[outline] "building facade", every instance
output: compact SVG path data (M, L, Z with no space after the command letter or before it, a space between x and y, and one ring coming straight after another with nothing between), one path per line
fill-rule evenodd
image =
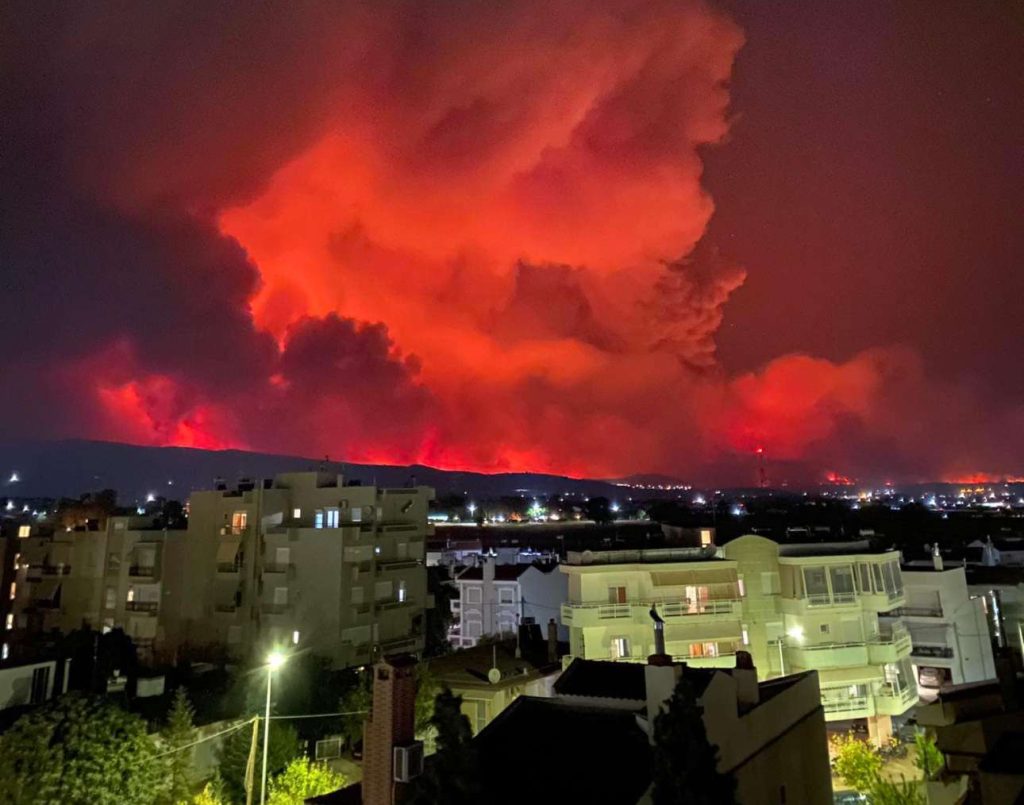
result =
M310 472L281 474L271 481L240 484L238 488L198 492L191 497L186 547L190 572L183 580L174 615L168 618L167 633L194 644L224 645L234 655L264 652L275 646L296 646L330 658L337 667L366 664L383 654L422 651L424 638L424 609L427 604L424 552L427 533L427 508L434 491L427 487L388 489L344 483L342 476Z
M569 597L562 609L562 621L570 630L570 656L640 662L655 651L650 628L652 609L665 621L666 653L695 667L731 667L737 650L746 650L767 677L817 670L826 720L866 719L873 734L883 736L891 732L891 717L904 714L919 701L910 659L911 639L898 610L906 603L898 552L871 553L866 544L785 546L752 534L729 542L722 551L710 548L570 553L561 570L569 576Z
M984 596L969 594L964 566L943 568L941 560L933 567L905 567L903 574L906 592L906 605L901 609L902 618L911 636L912 646L911 657L916 681L922 698L933 699L940 687L995 679L996 673Z
M454 581L459 593L452 601L453 625L450 640L456 647L465 648L475 646L483 636L509 637L515 635L520 623L531 618L533 623L544 624L557 616L560 605L567 599L568 579L557 571L557 565L498 564L493 557L484 557L478 566L467 568L457 575ZM567 630L562 627L560 639L565 639Z

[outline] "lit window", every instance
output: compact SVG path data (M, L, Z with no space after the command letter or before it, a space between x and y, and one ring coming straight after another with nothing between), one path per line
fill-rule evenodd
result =
M301 508L295 508L293 509L293 513L292 515L294 519L300 519L301 517Z
M611 653L612 659L621 659L630 657L629 651L630 647L628 638L624 637L612 638L611 645Z
M14 600L16 597L16 582L12 582L10 586L9 597L10 600Z
M381 546L378 545L374 547L374 551L375 555L380 555L381 553Z
M128 589L126 601L130 603L134 601L135 595L135 591L133 587L131 587Z
M338 528L340 522L338 509L328 509L326 512L327 517L326 528Z
M742 642L745 646L749 645L749 636L748 629L744 626L742 629Z
M0 660L4 660L8 659L9 655L9 646L7 643L3 643L2 648L0 651Z
M233 530L241 530L247 527L247 512L243 511L237 511L233 513L231 525Z
M710 546L713 542L713 537L711 529L701 529L700 534L700 543L701 547L706 547Z
M298 630L294 630L292 635L292 639L293 645L298 645L300 638L300 633Z
M398 582L397 599L398 602L403 603L406 601L406 583L403 579Z
M314 525L315 528L320 529L324 527L324 514L323 510L318 510L315 512Z
M31 532L31 525L19 525L18 538L26 538L30 536Z
M739 596L742 598L746 596L745 583L743 579L739 577L738 582L738 588Z
M14 625L14 617L13 613L7 613L5 620L5 630L12 630Z

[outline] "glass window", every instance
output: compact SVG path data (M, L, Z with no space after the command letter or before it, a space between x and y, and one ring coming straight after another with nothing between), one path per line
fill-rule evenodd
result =
M882 569L880 564L872 564L872 569L874 581L874 589L876 593L883 593L885 590L883 579Z
M324 514L323 510L317 510L315 513L314 527L319 529L324 527Z
M31 525L19 525L18 538L28 538L31 534Z
M848 566L830 567L830 576L833 598L837 601L848 601L853 600L855 596L854 581L854 575L852 567Z
M338 509L328 509L326 512L326 528L338 528L340 522Z
M247 512L243 511L233 512L231 525L233 530L240 530L245 528L247 524Z
M618 603L620 604L626 602L626 587L623 586L608 587L608 596L609 602L614 604Z
M871 594L872 592L871 573L869 565L862 563L859 564L860 580L860 589L863 594Z
M624 637L618 637L611 640L611 653L612 659L619 659L628 658L630 655L630 647L628 638Z
M821 567L809 567L804 569L803 573L806 592L809 598L822 597L827 598L829 593L825 568Z
M293 512L292 515L294 519L300 519L301 517L301 508L293 508Z
M890 562L893 578L893 590L896 595L902 595L903 591L902 573L898 562Z
M498 595L499 603L504 604L514 604L514 589L507 587L503 587L498 589Z
M404 603L406 601L407 595L406 581L401 580L398 582L397 597L398 602Z
M480 604L482 600L482 592L480 586L465 586L465 597L466 603L473 604Z
M896 593L896 584L893 571L893 563L888 562L884 565L883 570L884 588L886 593L893 597Z

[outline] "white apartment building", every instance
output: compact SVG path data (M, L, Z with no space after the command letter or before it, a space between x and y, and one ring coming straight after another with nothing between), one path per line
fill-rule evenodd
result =
M667 654L695 667L731 667L739 650L748 651L768 677L817 670L826 720L866 719L874 737L883 738L891 729L891 717L904 714L919 701L910 661L911 639L898 613L905 601L898 551L872 551L867 543L782 545L752 534L732 541L723 548L571 552L560 570L569 576L569 597L562 609L562 621L569 628L571 657L641 662L654 651L650 629L652 609L665 621L664 636Z
M900 610L901 619L910 633L912 643L911 660L921 698L933 699L943 685L956 685L993 679L996 673L984 597L969 594L964 566L945 568L939 559L933 567L921 566L903 567L906 603Z
M459 594L451 603L454 618L450 640L458 648L474 647L483 636L514 637L523 618L533 618L534 622L542 625L553 619L558 620L560 607L565 600L568 590L568 579L557 571L557 565L497 564L493 557L484 557L480 566L468 568L456 576L455 581ZM567 637L567 629L562 625L560 639Z

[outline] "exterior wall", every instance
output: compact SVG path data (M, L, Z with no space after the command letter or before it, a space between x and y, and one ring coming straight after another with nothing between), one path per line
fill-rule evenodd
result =
M0 668L0 710L31 704L38 704L48 701L61 691L55 689L55 682L57 675L57 660L48 661ZM37 697L33 700L33 679L37 672L45 679L45 683L36 693Z
M570 630L570 655L593 659L643 660L654 651L650 609L654 605L665 622L666 649L674 658L698 667L731 667L736 649L747 650L765 678L809 670L817 670L826 720L883 717L903 714L918 702L910 660L911 640L898 611L905 601L897 552L780 556L778 544L758 536L744 536L725 545L723 561L696 554L688 561L668 561L656 551L644 552L645 563L632 560L633 552L621 552L628 560L612 564L618 552L591 558L590 565L571 557L560 569L569 576L569 599L562 609L562 622Z
M491 686L449 683L441 677L438 681L442 684L447 685L454 694L462 697L461 711L468 719L474 735L478 733L517 698L522 695L538 697L551 697L557 673L542 677L537 677L513 684L505 683Z
M982 598L972 599L967 588L965 572L963 566L941 571L932 570L910 571L904 573L908 601L903 609L903 617L912 638L912 658L915 676L922 697L934 697L942 683L957 684L982 681L996 677L987 619Z
M545 572L536 567L531 567L519 577L520 593L523 601L522 610L524 616L532 619L544 629L549 620L553 618L558 622L561 606L568 598L568 577L555 568ZM558 639L562 641L569 640L569 629L561 623L558 627Z

